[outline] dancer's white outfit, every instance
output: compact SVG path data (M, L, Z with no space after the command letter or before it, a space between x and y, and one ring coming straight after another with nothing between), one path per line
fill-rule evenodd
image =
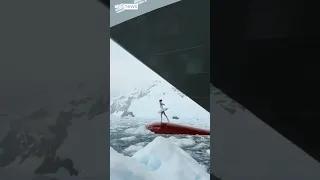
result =
M165 105L161 102L160 103L160 109L159 113L162 113L166 111L167 110L169 109L167 108L162 107Z
M160 102L160 111L159 111L161 118L161 124L162 122L162 116L163 114L166 118L168 122L170 122L166 114L165 113L166 109L167 110L169 109L167 108L162 107L165 105L164 103Z

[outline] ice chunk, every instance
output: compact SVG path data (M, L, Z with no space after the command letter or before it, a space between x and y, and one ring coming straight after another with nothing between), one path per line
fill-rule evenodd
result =
M180 138L180 139L173 136L169 137L169 139L175 144L182 148L183 147L190 147L195 145L196 143L193 139L187 138Z
M134 144L137 146L143 146L143 147L149 143L147 142L141 142Z
M110 147L110 179L113 180L164 180L162 179L171 180L209 180L210 176L203 167L188 154L176 145L169 139L159 136L150 143L145 147L141 149L133 155L133 157L124 156L120 154Z
M138 162L131 158L126 156L124 156L115 151L111 146L110 148L110 179L113 180L157 180L157 179L152 172L149 172L148 169Z
M209 175L204 168L200 166L198 162L192 158L189 154L180 148L169 139L160 136L157 137L150 143L145 147L134 154L132 157L137 160L141 163L145 165L145 167L152 171L159 176L166 174L166 179L179 180L189 180L210 179Z
M126 133L130 134L141 135L145 135L153 133L147 129L146 130L146 126L144 125L142 125L137 128L129 128L125 130Z
M123 150L123 153L130 155L134 155L132 154L143 148L143 146L139 145L130 145L129 147Z
M129 142L134 141L138 139L134 136L128 136L130 137L126 137L120 138L120 140L125 141L131 141Z

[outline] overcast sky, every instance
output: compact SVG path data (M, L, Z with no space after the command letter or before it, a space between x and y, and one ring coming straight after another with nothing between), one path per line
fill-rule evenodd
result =
M162 80L162 78L138 60L128 52L112 40L110 40L110 87L112 91L131 89L135 88L135 87L148 82L156 80Z

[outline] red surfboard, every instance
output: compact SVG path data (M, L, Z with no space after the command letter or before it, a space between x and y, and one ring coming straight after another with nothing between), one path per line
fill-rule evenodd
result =
M157 123L153 123L146 126L147 129L155 133L156 134L178 134L195 135L210 135L210 131L205 129L196 128L188 126L177 124L169 123L165 123L155 122Z

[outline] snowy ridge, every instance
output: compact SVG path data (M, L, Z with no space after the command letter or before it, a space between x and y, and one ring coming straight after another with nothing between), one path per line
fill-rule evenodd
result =
M111 100L110 113L116 116L120 116L127 112L132 112L135 117L144 118L154 118L159 119L159 99L162 99L165 104L165 107L169 108L166 112L170 119L175 116L182 119L187 118L192 118L195 120L209 120L211 114L208 112L170 84L164 81L155 80L150 84L146 84L129 92L124 93L119 97L115 98Z

